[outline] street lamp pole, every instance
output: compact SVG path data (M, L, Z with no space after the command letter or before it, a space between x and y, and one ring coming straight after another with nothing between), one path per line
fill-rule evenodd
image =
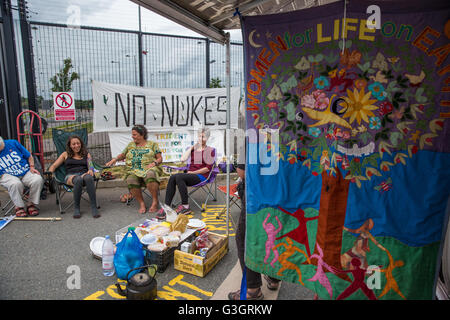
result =
M163 74L164 74L164 88L167 88L167 74L171 73L171 71L163 71L159 70L158 73Z
M111 62L112 64L117 63L118 65L119 79L119 83L122 84L121 77L120 61L116 61L112 60Z
M139 85L137 79L137 71L136 56L135 54L131 55L130 54L126 54L125 57L131 57L133 58L134 68L134 82L137 87Z

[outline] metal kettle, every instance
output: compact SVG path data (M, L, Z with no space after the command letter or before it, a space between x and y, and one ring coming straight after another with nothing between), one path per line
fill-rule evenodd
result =
M132 269L128 272L126 277L127 283L125 290L122 289L119 283L116 283L117 290L120 295L125 296L129 300L154 300L157 295L157 282L155 278L157 267L156 265L148 265ZM139 269L144 269L144 271L137 273L130 278L128 278L130 272L134 271ZM150 275L148 268L153 268L154 270L153 276Z

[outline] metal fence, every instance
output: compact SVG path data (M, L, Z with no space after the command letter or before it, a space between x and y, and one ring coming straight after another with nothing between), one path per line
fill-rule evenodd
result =
M54 161L56 157L55 149L51 137L51 129L59 127L77 128L85 126L89 133L88 147L94 158L101 163L105 163L110 158L110 149L108 135L104 133L92 133L93 106L92 99L91 80L128 85L139 85L156 88L199 88L208 86L212 78L218 78L224 87L226 83L225 74L225 46L212 42L205 38L166 35L135 31L99 28L85 26L73 28L60 24L37 22L31 22L32 44L37 102L40 115L48 121L48 128L44 138L45 161ZM54 122L52 106L52 86L50 79L63 68L63 60L70 57L73 67L71 71L78 73L79 79L74 81L70 89L74 92L77 111L77 121L68 123ZM241 43L231 43L231 86L243 86L243 52ZM22 92L26 92L25 74L26 70L22 61L21 48L17 45L19 72ZM28 109L26 95L22 94L22 109ZM19 31L20 26L17 20L15 27L17 35Z

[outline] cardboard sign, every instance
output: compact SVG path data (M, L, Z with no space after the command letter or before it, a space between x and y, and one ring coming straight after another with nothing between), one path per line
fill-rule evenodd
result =
M75 102L73 92L53 92L53 101L55 120L58 121L76 121L75 106Z
M197 142L197 138L196 133L192 130L187 130L185 131L163 132L157 133L153 132L149 132L148 140L158 143L159 146L162 153L163 162L175 162L179 161L182 155L187 148ZM111 148L111 156L115 157L122 152L127 145L132 141L131 132L108 132ZM223 156L225 151L224 140L225 130L211 130L207 145L214 147L217 153L217 158L219 159Z

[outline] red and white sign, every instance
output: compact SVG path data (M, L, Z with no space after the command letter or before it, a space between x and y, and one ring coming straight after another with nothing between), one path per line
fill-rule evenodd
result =
M75 106L73 92L53 92L53 100L55 120L58 121L76 121Z

